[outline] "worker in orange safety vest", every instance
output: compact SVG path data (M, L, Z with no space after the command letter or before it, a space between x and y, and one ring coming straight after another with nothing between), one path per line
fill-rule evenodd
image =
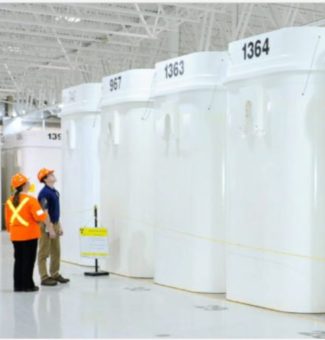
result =
M18 173L12 177L11 184L15 190L14 195L9 198L5 205L5 217L6 229L10 234L10 238L14 247L14 291L19 292L32 292L40 290L34 283L33 278L34 265L36 260L38 240L41 234L39 222L45 221L47 215L41 207L37 199L29 195L30 184L28 178L20 173Z

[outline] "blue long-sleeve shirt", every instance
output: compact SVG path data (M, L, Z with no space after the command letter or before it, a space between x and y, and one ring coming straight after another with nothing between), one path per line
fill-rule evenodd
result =
M60 218L60 195L58 191L54 188L50 188L49 186L45 185L40 192L38 196L38 199L43 209L48 210L49 215L51 223L58 223Z

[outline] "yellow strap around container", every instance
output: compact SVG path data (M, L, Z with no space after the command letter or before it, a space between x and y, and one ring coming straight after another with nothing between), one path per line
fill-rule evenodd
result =
M156 227L156 229L165 230L171 232L176 233L193 238L207 241L224 245L229 246L245 249L252 250L263 253L268 253L276 255L284 256L288 256L292 257L321 262L325 262L325 258L316 256L311 256L300 254L293 253L279 250L260 247L249 245L242 244L225 240L215 239L194 234L173 229L166 228L162 227Z

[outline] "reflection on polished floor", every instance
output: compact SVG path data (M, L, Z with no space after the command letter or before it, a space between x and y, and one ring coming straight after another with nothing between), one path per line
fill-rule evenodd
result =
M83 276L84 268L66 264L61 265L63 274L71 278L69 285L62 285L55 287L42 287L39 293L12 293L12 247L5 232L0 232L0 338L111 338L134 337L151 338L162 337L239 338L261 338L265 337L282 338L325 338L325 315L303 315L280 313L226 301L223 295L201 295L168 288L153 284L151 280L137 280L116 276L92 278ZM34 278L39 282L37 269Z

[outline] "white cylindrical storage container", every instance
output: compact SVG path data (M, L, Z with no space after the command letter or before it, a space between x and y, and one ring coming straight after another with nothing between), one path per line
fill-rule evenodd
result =
M154 70L148 69L136 69L103 78L103 93L101 103L102 113L101 136L100 142L101 146L101 207L100 215L103 226L108 227L109 239L109 256L106 263L106 269L110 272L133 277L153 277L153 159L154 155L153 134L153 115L149 100Z
M37 174L40 169L44 167L55 170L55 174L58 181L56 186L60 192L62 186L61 169L62 165L61 148L61 134L60 129L48 129L44 130L38 130L24 131L20 133L3 136L2 157L2 203L4 204L12 192L11 183L11 178L16 172L21 172L29 178L32 185L30 194L36 197L43 186L37 179Z
M200 52L157 63L154 91L155 127L155 146L156 150L155 171L155 273L154 278L156 283L199 292L212 293L225 291L224 224L224 147L226 103L226 94L222 86L227 66L227 54L223 52Z
M2 175L3 171L3 166L4 168L2 157L2 141L0 138L0 182L1 180L0 194L1 202L5 202L5 199L2 199L3 191ZM3 206L1 203L0 215L0 219L1 223L0 230L4 230L5 228L3 208Z
M227 131L226 195L227 199L227 238L230 243L227 255L227 298L233 300L283 311L310 313L325 312L325 298L324 294L325 280L325 176L325 118L324 114L325 100L325 28L300 27L283 29L230 43L229 50L231 63L227 81L229 91Z
M98 145L100 125L100 116L98 106L101 93L101 83L87 83L65 89L62 96L63 104L61 115L63 162L63 188L61 198L62 210L61 219L65 234L62 240L62 259L78 264L89 265L93 265L95 260L80 257L80 244L79 231L81 227L94 227L94 205L99 206L99 187L100 183L99 172L99 160Z

